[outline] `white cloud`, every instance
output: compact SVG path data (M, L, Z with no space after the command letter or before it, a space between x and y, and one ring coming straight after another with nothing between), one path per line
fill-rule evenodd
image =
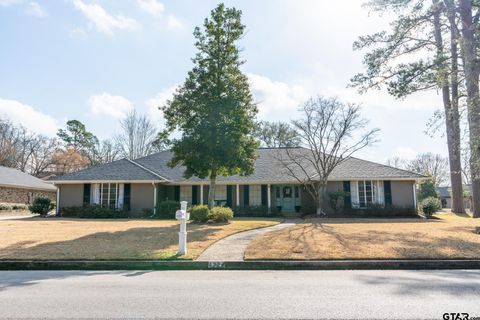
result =
M148 13L153 16L157 17L161 16L164 12L165 10L165 6L160 1L156 0L137 0L137 3L141 10L142 10Z
M45 9L36 2L32 1L27 4L26 14L41 18L47 16L47 13Z
M115 96L104 92L104 93L92 96L88 99L88 104L92 113L99 115L107 115L119 119L125 118L128 113L133 109L133 104L127 99L121 96Z
M252 93L258 106L259 112L259 118L266 120L284 120L292 117L292 115L298 111L300 105L308 99L309 95L305 89L305 88L299 85L292 85L278 81L274 81L265 76L249 73L248 76Z
M31 131L49 136L55 136L59 126L56 120L51 116L36 110L31 106L27 105L15 100L0 99L0 117L4 117L16 124L20 124Z
M175 16L173 15L169 15L167 19L167 24L168 28L173 29L178 29L183 27L184 25L184 23Z
M177 87L178 86L173 86L168 88L162 89L154 98L148 99L145 103L148 108L148 114L150 118L154 122L163 122L163 112L158 108L164 106L168 100L172 99L174 93Z
M114 28L115 29L133 30L139 28L139 25L137 21L119 14L115 15L111 15L102 7L98 4L87 4L80 0L73 0L73 3L76 9L82 12L94 27L100 32L109 35L113 35Z

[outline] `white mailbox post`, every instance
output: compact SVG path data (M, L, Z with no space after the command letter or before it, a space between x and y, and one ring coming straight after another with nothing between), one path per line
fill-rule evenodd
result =
M189 221L189 215L190 215L187 211L187 201L181 201L181 209L176 211L176 219L180 221L179 243L179 247L178 254L182 255L186 255L187 253L187 238L186 223L188 219Z

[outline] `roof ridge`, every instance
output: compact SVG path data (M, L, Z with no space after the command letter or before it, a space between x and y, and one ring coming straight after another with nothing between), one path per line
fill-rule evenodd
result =
M162 176L150 169L149 169L142 165L138 163L133 160L127 158L123 158L133 164L150 173L166 181L168 181L170 180Z

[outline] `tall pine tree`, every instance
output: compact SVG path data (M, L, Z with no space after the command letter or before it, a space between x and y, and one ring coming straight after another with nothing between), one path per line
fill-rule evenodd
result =
M181 138L172 141L173 156L169 166L185 165L186 169L183 175L188 178L194 176L210 179L208 202L209 207L214 207L216 181L217 177L237 174L246 175L254 173L255 149L259 146L252 136L257 108L251 95L247 77L241 72L240 67L244 62L239 55L239 49L236 43L242 37L245 27L241 22L241 11L234 8L227 8L221 3L211 12L210 18L205 19L203 29L195 28L194 35L196 39L195 47L199 50L193 59L194 67L188 74L184 84L178 90L163 109L169 131L176 129L181 132Z

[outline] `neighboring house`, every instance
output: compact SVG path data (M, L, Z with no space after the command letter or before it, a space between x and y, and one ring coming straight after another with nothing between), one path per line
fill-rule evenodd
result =
M451 209L452 208L452 204L451 187L445 186L447 187L437 187L437 192L440 198L442 204L442 208L447 208ZM464 194L464 206L466 209L470 209L471 203L471 185L465 185L463 186Z
M16 169L0 166L0 203L18 203L29 204L37 197L47 197L55 201L56 192L57 188L53 185Z
M77 206L84 204L99 204L112 207L126 207L135 212L139 212L143 209L154 208L158 202L166 200L186 201L190 204L207 204L209 179L201 179L194 177L187 179L183 177L184 167L169 168L168 163L172 156L171 151L164 151L134 160L123 159L107 164L93 167L69 174L50 178L59 189L59 210L64 207ZM279 208L283 213L292 212L314 213L314 201L298 182L287 174L277 159L279 151L284 153L286 149L262 148L257 151L254 174L247 176L218 177L215 199L217 204L236 207L262 206L266 210ZM343 161L329 176L328 191L346 190L351 194L345 200L345 205L357 208L363 208L373 203L392 205L407 208L416 208L416 182L425 177L411 172L351 157ZM295 148L300 152L310 152L306 149ZM324 210L331 211L327 204Z

